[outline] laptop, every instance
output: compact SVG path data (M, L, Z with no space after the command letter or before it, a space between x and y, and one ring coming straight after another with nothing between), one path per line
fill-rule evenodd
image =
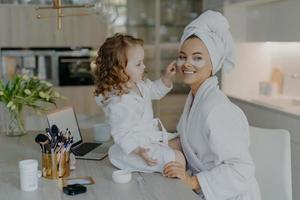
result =
M96 160L100 160L104 159L107 155L108 150L111 145L111 143L99 143L83 142L83 139L80 130L75 112L73 107L65 107L67 108L59 109L47 114L47 120L50 128L54 123L61 131L62 129L63 133L67 128L70 130L71 134L73 137L73 143L71 147L71 151L74 153L75 157L79 159Z

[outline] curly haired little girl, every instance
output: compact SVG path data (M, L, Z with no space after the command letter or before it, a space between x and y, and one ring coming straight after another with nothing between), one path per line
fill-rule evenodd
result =
M166 95L172 88L172 79L176 73L175 63L173 62L166 68L165 72L159 80L154 81L144 80L144 74L145 66L143 62L144 57L143 40L127 35L117 34L112 37L108 38L100 48L96 60L95 83L96 87L95 92L97 99L107 116L111 127L111 134L115 143L109 150L109 156L110 162L118 168L130 171L151 172L162 172L165 164L172 161L177 161L185 164L185 160L183 154L179 151L169 147L167 141L167 133L164 128L159 119L154 119L153 115L152 102L153 99L160 99ZM160 125L162 130L158 129Z

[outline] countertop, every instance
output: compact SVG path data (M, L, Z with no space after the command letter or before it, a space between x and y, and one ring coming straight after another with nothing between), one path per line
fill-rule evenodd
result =
M246 103L254 105L273 110L274 111L284 114L300 119L300 99L296 98L284 97L280 96L274 97L263 97L265 96L249 98L251 97L242 97L237 95L227 94L226 94L229 98L239 100L237 101L242 101Z
M39 185L37 190L32 192L24 192L19 189L19 178L18 161L25 159L35 159L39 160L39 166L41 163L40 159L41 154L39 145L34 143L34 138L37 133L28 133L27 135L19 137L8 137L0 132L0 199L11 200L54 200L77 199L93 200L100 199L122 200L126 199L135 200L165 200L184 199L195 200L200 198L196 194L178 179L172 179L164 177L157 173L146 174L144 173L133 173L133 178L128 184L117 184L113 182L111 177L112 173L116 168L112 166L107 158L101 161L76 160L76 169L72 171L70 177L87 176L92 176L95 181L95 185L88 185L86 193L74 196L67 196L62 192L57 180L50 180L43 178L39 178ZM84 133L83 137L87 136L88 133Z

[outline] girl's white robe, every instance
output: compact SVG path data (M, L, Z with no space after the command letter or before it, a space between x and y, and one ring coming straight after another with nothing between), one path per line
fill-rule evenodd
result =
M175 160L175 152L165 144L162 143L162 131L159 130L159 121L153 118L152 99L160 99L168 93L172 89L165 86L163 82L160 79L153 82L149 80L144 81L140 81L137 85L142 95L142 97L138 95L134 92L130 92L121 96L112 95L106 101L102 102L102 106L108 118L111 129L111 134L115 143L109 150L109 158L112 164L121 169L131 171L152 172L156 171L161 173L164 165L169 162ZM148 148L150 157L158 160L158 164L154 166L148 166L144 160L133 151L139 147Z

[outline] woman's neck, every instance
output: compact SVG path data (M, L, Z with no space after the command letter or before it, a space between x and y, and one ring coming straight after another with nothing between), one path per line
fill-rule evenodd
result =
M205 80L201 80L201 81L191 84L190 86L192 93L193 96L195 96L198 90L201 86Z

